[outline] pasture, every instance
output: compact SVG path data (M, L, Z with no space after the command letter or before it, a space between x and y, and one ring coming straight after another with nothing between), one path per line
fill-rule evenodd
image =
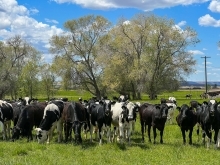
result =
M166 123L163 140L164 140L164 144L159 144L159 131L156 140L157 144L149 143L148 140L147 133L145 133L145 142L141 143L141 130L138 116L134 133L131 138L131 145L128 145L125 141L122 145L116 142L108 143L105 136L103 144L101 147L95 139L94 142L90 143L89 139L83 139L82 145L77 145L71 142L65 143L57 143L56 131L55 136L50 144L38 144L36 140L28 143L26 138L13 142L0 140L0 165L41 165L45 164L50 165L61 165L59 164L68 165L114 165L118 164L123 165L175 165L177 164L184 165L193 165L200 164L202 165L219 164L220 160L220 149L216 149L213 144L210 149L206 149L202 143L200 134L200 142L196 134L196 127L194 127L193 136L192 135L193 145L188 145L188 139L187 137L187 144L183 146L181 131L175 121L173 125ZM172 94L168 93L159 96L157 100L150 101L147 95L143 96L143 100L136 100L142 103L145 102L160 103L160 98L166 98L169 96L173 96L177 98L178 105L182 105L184 103L188 104L191 100L185 98L185 94L189 94L189 91L178 91ZM198 96L203 92L199 91L190 91L192 95L192 100L197 100L200 102L204 101ZM82 97L88 97L90 96L78 95L73 96L63 94L61 97L67 97L71 100L77 100L79 96ZM179 113L176 110L174 117ZM153 139L153 135L151 132L151 136Z

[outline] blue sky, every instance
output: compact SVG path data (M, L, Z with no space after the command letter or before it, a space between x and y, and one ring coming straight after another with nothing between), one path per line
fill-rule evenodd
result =
M173 19L176 25L180 27L189 26L196 31L201 42L194 47L187 48L192 52L197 62L196 67L195 65L196 72L187 77L186 80L197 81L205 81L204 58L201 57L207 56L207 73L208 81L220 81L220 50L217 46L217 42L220 41L220 0L154 0L156 1L150 0L98 0L0 0L0 15L1 19L0 24L0 40L5 40L16 35L21 35L26 40L34 45L39 50L43 53L45 61L51 61L52 56L48 51L49 46L49 42L48 42L52 35L61 34L64 30L63 25L67 20L76 19L91 14L103 16L114 24L116 24L119 18L123 17L129 20L131 18L136 14L143 12L149 11L158 16L166 17L169 19Z

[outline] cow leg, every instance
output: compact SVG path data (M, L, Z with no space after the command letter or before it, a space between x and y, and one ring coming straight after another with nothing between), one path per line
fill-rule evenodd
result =
M185 135L185 131L182 127L181 130L183 139L183 143L185 146L186 140Z
M214 141L215 145L217 142L218 131L220 130L216 129L215 128Z
M200 126L197 122L197 137L198 137L197 141L199 142L200 141L199 134L200 131L199 130Z
M59 144L63 139L62 133L63 131L63 124L61 120L62 119L58 120L57 125L58 141Z
M218 130L217 143L217 148L219 148L220 146L220 131Z
M163 133L164 129L163 128L160 132L160 143L163 144Z
M193 128L191 128L189 132L189 144L192 145L192 136Z
M142 141L144 144L144 138L145 126L144 127L145 123L143 122L141 122L141 127L142 137Z
M65 141L67 143L70 133L71 135L72 129L72 124L68 122L65 122L64 125Z
M151 138L150 133L151 129L151 125L148 125L148 134L149 142L151 142Z
M91 123L90 130L90 142L94 141L93 140L93 136L92 138L93 132L93 125Z
M125 137L124 134L124 124L119 123L119 138L121 143L122 141L122 139L123 141Z
M97 131L99 134L99 145L103 144L102 143L102 135L103 137L102 130L102 125L100 123L98 126L98 131Z
M156 138L157 134L156 131L156 127L153 127L154 140L154 145L156 142Z

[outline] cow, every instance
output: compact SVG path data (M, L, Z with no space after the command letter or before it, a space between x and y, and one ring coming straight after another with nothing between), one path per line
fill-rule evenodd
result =
M168 120L170 124L173 124L174 118L174 113L177 107L176 104L172 103L166 103L169 108L168 111L167 118L167 122Z
M43 117L45 106L46 108L46 103L37 103L35 104L31 104L24 107L21 112L19 116L18 121L14 127L13 126L12 133L12 141L19 139L20 134L23 136L27 136L27 141L33 140L32 131L34 126L38 128Z
M75 137L75 142L78 143L82 143L81 132L81 128L84 123L88 123L89 125L89 115L86 109L81 103L77 102L66 102L65 104L64 102L64 107L62 115L62 121L64 122L64 126L65 142L67 142L69 137L71 134L73 129Z
M13 108L13 126L15 126L16 125L19 118L19 116L22 110L22 109L26 106L21 103L23 102L13 102L15 103L11 103L11 104Z
M174 117L174 113L176 109L177 105L176 107L176 102L172 100L175 100L175 98L171 98L171 97L167 100L163 98L161 98L161 104L164 103L166 103L168 106L169 107L167 117L167 122L168 120L170 124L173 124Z
M64 106L64 102L60 100L53 100L47 103L49 104L45 107L44 112L43 118L38 128L35 128L36 133L38 141L38 143L42 143L46 141L47 139L47 143L50 143L51 138L52 140L52 135L55 128L57 125L58 138L58 142L61 142L62 138L62 131L63 129L62 122L61 118Z
M90 141L92 141L93 127L95 127L97 131L97 134L99 138L99 145L103 144L102 143L102 136L104 131L106 131L108 140L108 142L111 142L111 124L112 118L111 105L111 101L109 100L100 100L99 104L92 104L89 108L90 115L91 119L90 137Z
M157 128L160 132L160 142L162 145L163 141L163 135L166 119L167 121L167 115L169 107L168 106L166 103L158 104L153 104L145 103L141 105L139 111L141 128L142 136L142 142L144 142L144 134L146 126L147 124L148 128L148 134L149 142L151 142L151 137L150 135L151 127L153 127L154 141L153 143L155 144L156 142L156 137L157 135L156 130Z
M216 145L218 133L220 127L219 126L220 120L219 103L215 102L208 102L208 104L207 105L203 105L205 106L203 110L200 114L200 124L202 128L203 132L202 136L203 140L203 144L207 146L207 148L209 148L212 141L212 132L214 129L214 142ZM207 137L207 143L205 143L205 137Z
M177 102L175 97L170 97L167 99L173 102L173 103L177 105Z
M176 118L177 123L180 128L182 133L183 143L184 144L186 144L186 132L189 131L189 143L191 146L192 142L192 137L193 129L197 122L197 118L196 114L192 108L193 107L189 107L187 104L183 104L181 107L177 107L177 108L179 111L179 113Z
M185 98L186 96L186 99L191 99L192 95L190 94L186 94Z
M125 102L129 100L129 95L120 95L118 99L118 102Z
M133 103L129 101L127 102L117 102L113 104L112 104L111 108L112 116L112 125L115 127L113 137L113 141L115 138L115 136L117 132L117 130L119 134L118 139L121 143L123 138L124 140L127 136L129 144L130 144L130 139L132 128L133 123L131 122L136 119L135 118L134 113L136 113L136 109L139 107ZM125 135L126 132L126 136Z
M11 135L10 137L10 132L11 122L13 118L13 108L11 104L6 102L7 101L0 100L0 122L3 128L2 127L3 140L10 139Z

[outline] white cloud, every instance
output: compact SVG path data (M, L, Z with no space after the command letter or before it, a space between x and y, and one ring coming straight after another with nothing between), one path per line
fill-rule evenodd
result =
M220 27L220 20L217 20L212 17L208 14L207 14L203 16L198 19L199 25L203 26L207 26Z
M204 55L204 53L202 51L198 50L189 50L189 54L190 53L194 55Z
M209 9L213 12L220 12L220 1L216 0L212 0L208 8Z
M28 10L27 8L23 6L18 4L16 0L0 0L0 19L1 17L0 26L0 40L6 40L11 37L14 37L15 35L19 35L37 49L42 52L47 52L48 50L49 40L52 36L57 34L58 35L64 32L63 31L63 30L55 26L51 26L48 24L41 22L38 21L31 17L30 16L31 14L35 14L39 12L38 10L34 8ZM56 24L59 23L55 20L51 20L47 19L46 22L48 22Z
M120 8L135 8L144 10L149 11L153 10L157 8L164 8L176 6L181 5L188 5L196 3L203 3L208 1L210 0L180 0L176 1L170 0L154 0L156 1L148 0L143 0L141 1L133 0L92 0L94 1L88 0L52 0L50 1L54 1L58 3L71 3L79 5L86 8L98 9L105 10L103 9Z
M182 21L178 23L177 26L181 27L185 25L186 25L186 21Z
M58 21L45 18L45 21L48 23L58 24L59 22Z

